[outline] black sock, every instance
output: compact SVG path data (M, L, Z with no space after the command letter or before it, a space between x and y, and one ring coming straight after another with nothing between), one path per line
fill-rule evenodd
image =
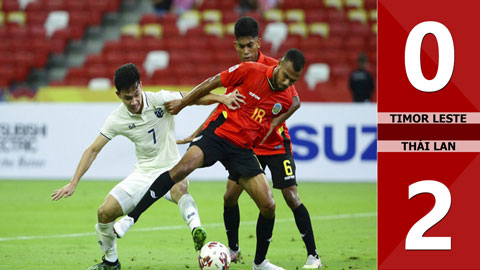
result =
M175 184L171 178L168 171L166 171L159 176L152 184L137 205L128 215L133 218L135 222L136 222L141 214L160 198L164 196L171 188Z
M234 251L237 251L239 247L238 242L238 235L240 220L240 216L238 204L232 207L228 207L224 206L224 212L223 214L225 227L227 235L229 247Z
M254 262L256 265L261 264L265 260L268 249L271 239L273 231L274 223L275 218L267 219L260 214L258 218L256 229L256 234L257 240L255 257Z
M303 204L299 205L293 212L295 219L296 224L299 231L305 244L307 251L307 255L312 255L318 258L318 254L317 254L313 231L310 218L308 211Z

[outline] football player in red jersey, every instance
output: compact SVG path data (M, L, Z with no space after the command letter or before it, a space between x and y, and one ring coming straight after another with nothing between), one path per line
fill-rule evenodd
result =
M307 250L307 260L303 268L308 269L317 269L321 267L321 261L317 253L315 241L309 213L301 201L298 194L295 170L296 168L291 146L291 141L288 129L285 122L281 123L271 123L275 128L269 137L261 144L254 145L254 151L258 158L264 170L267 166L270 169L274 188L280 189L287 204L293 212L296 224ZM235 24L234 33L236 38L234 45L241 61L245 62L249 61L253 62L262 63L269 66L277 65L278 61L265 55L259 50L261 45L261 38L258 37L259 29L258 22L252 17L245 16L238 19ZM227 190L224 195L224 221L228 239L230 253L232 261L236 262L241 258L238 240L238 234L240 222L240 216L238 203L238 199L243 191L242 186L237 184L238 176L230 174L227 183ZM293 86L288 89L293 97L292 105L287 113L291 116L300 106L300 102L296 88ZM189 142L201 132L202 126L190 136L182 140L177 140L177 143L185 143Z
M257 223L257 241L255 257L253 264L253 270L279 270L284 269L269 262L266 258L269 244L272 236L275 214L275 203L265 175L252 149L254 144L258 144L271 128L270 124L274 121L283 122L292 103L291 91L287 91L299 78L303 70L305 59L301 51L294 49L290 49L276 66L267 66L260 63L244 62L209 78L194 88L189 94L179 101L170 103L166 106L172 114L176 114L199 98L207 94L214 89L224 86L231 91L236 90L245 97L245 104L240 109L232 110L225 106L218 106L216 110L205 123L203 131L192 142L189 148L177 165L157 178L134 209L126 216L118 221L114 226L116 232L123 235L138 219L142 213L177 182L182 180L197 168L211 166L219 160L231 175L238 176L238 184L242 186L255 202L260 211Z

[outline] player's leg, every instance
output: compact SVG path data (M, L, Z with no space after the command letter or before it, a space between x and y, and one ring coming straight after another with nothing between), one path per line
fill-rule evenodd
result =
M287 154L285 155L280 155L262 156L258 158L265 162L272 173L272 177L273 187L277 189L281 189L284 198L287 204L293 213L297 227L304 242L307 250L307 261L303 268L308 269L317 269L321 267L321 262L316 250L315 240L309 213L305 206L302 203L298 194L296 178L296 166L292 155Z
M264 174L262 173L254 177L246 179L247 178L240 178L239 182L255 202L260 211L256 228L257 240L255 257L253 267L254 270L272 269L284 269L271 264L266 258L266 256L272 236L275 216L275 203L271 189Z
M113 227L115 219L123 214L120 204L114 196L112 196L112 192L118 192L118 188L116 187L107 196L103 203L98 209L98 221L95 226L97 239L101 249L104 254L102 262L89 268L89 270L104 269L120 269L120 264L117 255L116 235L114 234ZM126 194L120 194L120 196L124 196Z
M188 179L183 179L183 180L175 184L169 192L165 196L166 199L175 203L177 203L181 215L189 227L192 234L195 249L199 251L204 244L207 236L206 230L202 227L197 206L194 199L188 192Z
M232 262L236 262L240 260L241 256L239 247L238 242L238 235L240 220L240 216L238 204L238 199L241 194L244 188L236 182L229 178L233 178L236 176L229 176L227 183L226 191L224 195L224 210L223 214L225 227L227 235L231 259Z
M187 151L180 161L172 169L161 174L152 184L149 189L133 210L127 215L135 222L137 221L141 214L160 198L164 196L172 187L176 183L182 180L197 168L203 165L204 159L203 151L197 146L193 144Z

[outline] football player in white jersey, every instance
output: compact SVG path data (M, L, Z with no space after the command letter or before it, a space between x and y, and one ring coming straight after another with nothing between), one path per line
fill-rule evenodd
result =
M162 173L172 168L180 159L176 144L174 132L174 117L165 110L165 102L180 98L189 93L183 92L172 92L163 90L156 92L143 92L138 69L134 64L125 64L116 70L114 80L117 96L122 100L122 104L109 115L93 144L86 149L70 182L52 193L52 200L58 200L63 197L67 198L73 194L81 178L89 168L98 154L107 143L117 135L123 135L135 144L137 161L133 172L111 190L98 210L98 222L95 226L100 247L104 254L102 262L89 268L90 270L101 269L121 269L116 250L116 236L113 230L114 221L119 217L131 211L142 197L155 179ZM164 196L168 200L178 204L181 215L191 229L195 249L199 250L204 244L206 237L206 231L202 228L196 204L192 196L187 192L188 182L184 179L173 187L171 191ZM241 95L235 93L229 96L211 94L199 100L198 104L205 105L221 102L233 109L239 108L240 103L244 103Z

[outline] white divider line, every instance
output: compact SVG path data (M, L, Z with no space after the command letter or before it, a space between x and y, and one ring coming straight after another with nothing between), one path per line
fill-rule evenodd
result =
M69 238L89 236L94 236L96 232L89 232L87 233L80 233L68 234L54 235L32 236L24 236L12 237L0 238L0 242L8 241L29 240L42 239L65 238ZM310 218L313 220L329 220L342 219L359 218L374 217L378 214L374 212L367 213L345 214L322 216L316 216ZM132 228L130 232L162 231L167 230L174 230L185 229L187 225L183 224L182 225L166 226L146 228ZM208 224L203 224L205 228L219 227L223 227L225 225L222 223L210 223ZM275 222L276 223L294 222L294 218L285 218L281 219L276 219ZM258 221L255 220L251 221L247 221L241 222L241 225L254 225Z

